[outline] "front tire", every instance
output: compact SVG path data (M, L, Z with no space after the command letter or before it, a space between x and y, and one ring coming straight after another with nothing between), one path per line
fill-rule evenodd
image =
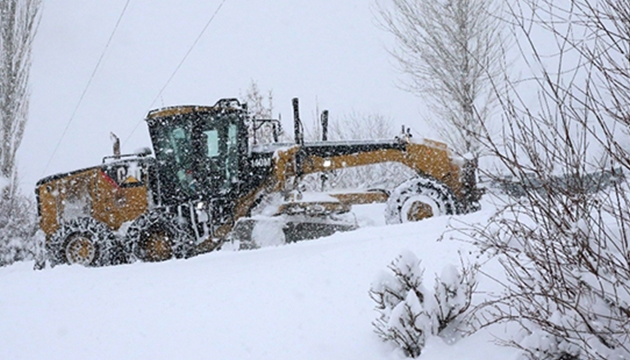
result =
M173 258L186 258L194 255L194 241L191 236L187 233L176 217L163 209L159 209L148 212L142 215L133 222L127 231L127 242L129 250L138 259L145 262L155 262L164 261Z
M461 212L459 202L451 189L442 182L428 176L423 175L404 182L394 189L388 199L386 204L385 219L387 224L396 224L414 221L418 221L426 218L436 216L458 214Z
M120 264L125 262L127 258L123 258L122 246L111 230L104 224L92 218L86 217L71 220L63 225L54 233L46 244L46 248L49 260L52 266L65 263L70 265L77 264L90 267Z

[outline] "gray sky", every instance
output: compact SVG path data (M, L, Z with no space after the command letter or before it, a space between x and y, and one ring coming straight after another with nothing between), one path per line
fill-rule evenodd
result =
M98 164L103 156L111 153L110 130L128 141L122 146L125 153L150 144L143 119L150 108L179 104L212 104L221 97L240 97L254 79L262 90L273 90L275 114L281 113L286 126L290 126L292 97L300 97L302 118L308 123L314 118L316 107L329 109L332 117L350 113L380 113L391 118L395 124L411 125L417 133L426 133L419 119L420 100L399 88L401 77L386 50L390 36L377 26L372 2L363 0L289 0L261 1L227 0L186 61L156 103L152 103L222 0L177 2L165 1L131 0L126 12L92 83L50 165L43 171L75 108L127 0L88 2L60 0L44 2L41 25L35 43L31 82L32 93L30 118L19 154L19 169L23 190L28 193L41 176Z

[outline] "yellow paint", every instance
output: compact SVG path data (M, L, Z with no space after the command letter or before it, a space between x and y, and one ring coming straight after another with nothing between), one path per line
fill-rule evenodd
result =
M100 168L93 168L76 173L40 185L38 189L41 215L40 220L40 227L48 237L60 228L64 212L69 204L84 203L85 205L80 214L72 214L80 216L90 216L104 223L113 230L117 229L125 222L133 220L145 212L147 208L147 186L119 187L105 177Z
M377 191L372 192L348 193L344 193L328 194L331 196L337 198L341 202L347 204L353 205L366 204L379 203L383 203L387 201L388 197L385 193Z

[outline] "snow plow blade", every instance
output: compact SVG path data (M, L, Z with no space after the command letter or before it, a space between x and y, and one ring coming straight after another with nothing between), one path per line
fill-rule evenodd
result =
M325 217L311 217L304 215L300 215L290 216L286 215L274 216L260 216L239 219L228 237L228 241L232 243L235 249L253 249L268 246L280 245L305 240L310 240L332 235L337 232L350 231L358 228L356 219L352 213L330 215Z

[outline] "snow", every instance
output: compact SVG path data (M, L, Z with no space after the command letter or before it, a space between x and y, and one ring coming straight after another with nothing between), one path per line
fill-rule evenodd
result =
M10 182L8 178L1 176L0 177L0 189L2 189L10 185L11 182Z
M454 220L483 221L491 213L486 210L456 218L438 217L415 223L385 226L382 221L382 204L357 207L357 216L366 226L355 231L335 234L327 238L247 251L219 251L184 260L176 260L159 263L143 263L101 268L86 268L79 266L59 266L41 271L32 271L32 263L19 263L0 270L0 359L271 359L275 360L316 359L401 359L402 353L381 341L373 331L371 323L378 315L368 294L371 284L395 257L404 252L417 256L425 270L425 287L432 288L433 275L441 273L446 264L459 264L458 251L474 251L468 244L453 240L436 241ZM429 337L420 358L428 360L449 359L515 359L515 350L496 346L491 340L505 331L502 326L483 330L450 345L438 337ZM478 291L483 294L497 290L494 281L482 277ZM497 274L498 264L489 261L481 266L487 273Z
M285 241L284 233L282 229L284 222L281 217L268 217L258 219L252 230L252 239L255 239L256 244L261 247L265 247L282 245Z
M440 279L446 284L449 285L457 284L459 281L459 277L460 277L459 273L457 269L454 265L450 264L447 264L443 269L441 273Z
M299 192L299 195L295 194L290 194L293 195L290 201L300 203L323 202L331 202L338 203L339 201L338 199L326 193L309 191Z
M31 194L37 180L46 175L94 166L111 153L110 132L120 135L123 154L151 143L143 119L150 109L183 103L212 105L219 98L240 96L254 79L262 90L273 89L275 114L284 114L285 130L291 117L290 98L300 96L302 120L307 124L318 117L314 109L330 109L332 119L354 111L381 114L423 131L420 137L433 137L421 119L420 102L411 94L399 89L400 77L386 50L392 38L374 24L372 4L361 0L302 2L286 0L241 4L227 2L171 82L169 77L220 2L196 1L169 4L139 0L131 3L94 78L90 76L125 2L116 0L107 2L46 2L34 46L29 120L18 158L21 190ZM448 239L437 241L452 220L483 221L492 213L485 211L455 218L444 217L385 227L383 203L353 208L361 229L307 242L243 251L219 251L189 259L98 268L62 266L35 272L31 261L0 268L0 359L401 359L401 353L375 336L371 323L378 316L367 293L372 283L395 257L406 251L422 260L426 289L447 264L459 264L459 252L474 252L468 244ZM451 344L438 337L428 337L421 359L514 359L514 350L496 346L491 340L511 329L493 326ZM481 277L478 292L484 296L498 289L493 278ZM500 265L490 260L481 266L485 273L500 278ZM292 145L280 144L252 151L286 150ZM277 245L269 229L267 245ZM79 102L89 78L92 84Z

